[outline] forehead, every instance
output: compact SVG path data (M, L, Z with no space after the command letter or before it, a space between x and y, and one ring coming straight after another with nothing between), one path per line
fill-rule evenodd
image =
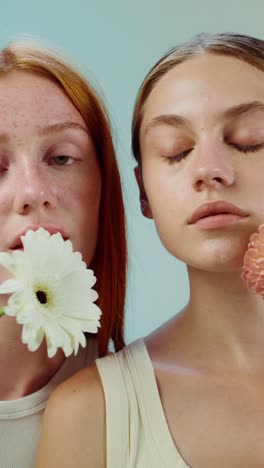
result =
M33 73L15 70L4 74L0 74L0 100L1 126L5 123L9 123L23 119L29 121L31 120L37 122L46 119L56 122L56 121L73 119L82 124L85 124L80 114L61 87L50 79Z
M173 68L161 78L151 92L146 102L142 126L146 125L150 119L154 118L159 115L170 113L191 114L198 109L208 109L212 112L223 112L230 107L236 106L245 102L259 100L264 101L264 73L260 70L234 57L209 53L204 53L191 58Z

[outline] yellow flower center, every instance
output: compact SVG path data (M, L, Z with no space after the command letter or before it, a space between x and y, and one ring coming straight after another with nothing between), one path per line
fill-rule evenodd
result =
M35 288L35 293L36 297L40 304L46 307L50 307L52 302L52 296L51 291L48 290L48 288L42 285L37 285Z

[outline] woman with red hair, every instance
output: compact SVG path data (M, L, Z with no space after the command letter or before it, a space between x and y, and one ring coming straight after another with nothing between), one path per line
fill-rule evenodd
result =
M1 466L26 468L35 467L35 459L44 408L51 391L61 382L81 368L90 365L97 357L107 355L110 338L118 351L124 346L123 323L126 278L126 251L125 218L120 179L111 133L111 126L102 100L91 84L76 70L53 53L28 44L15 43L0 52L0 220L1 226L0 251L11 251L12 240L32 227L42 227L51 232L62 232L73 243L73 248L81 253L88 267L94 270L97 279L96 289L99 294L98 305L102 311L101 324L97 338L87 333L86 348L80 349L77 355L66 358L60 349L53 358L48 358L45 342L34 353L30 352L21 341L21 327L12 317L4 316L0 318L0 398Z

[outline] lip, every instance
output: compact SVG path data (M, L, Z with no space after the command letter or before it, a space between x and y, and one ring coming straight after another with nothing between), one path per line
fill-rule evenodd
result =
M193 225L199 225L200 227L211 228L215 228L224 226L238 221L248 216L248 213L247 213L234 204L223 201L214 201L212 202L207 202L203 204L196 210L192 214L188 221L188 224Z
M17 246L22 245L21 241L21 237L25 235L27 231L32 230L32 231L36 231L40 228L42 228L49 232L52 236L52 234L60 233L65 241L69 238L64 230L57 226L52 224L39 224L37 225L33 224L35 225L30 225L25 228L23 228L20 232L12 241L9 248L10 250L14 250Z

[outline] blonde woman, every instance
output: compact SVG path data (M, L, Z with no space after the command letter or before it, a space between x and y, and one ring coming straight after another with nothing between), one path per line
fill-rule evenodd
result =
M162 243L172 255L186 263L190 282L190 300L183 310L145 339L140 339L115 355L98 360L93 368L82 371L56 390L47 408L38 468L76 467L139 468L243 468L264 466L263 432L264 428L264 307L262 299L248 290L241 277L244 256L250 236L264 220L264 41L237 34L214 34L200 36L173 49L154 66L143 82L136 101L133 120L133 151L137 162L136 175L140 190L141 205L144 216L153 219ZM151 313L142 309L141 314Z

